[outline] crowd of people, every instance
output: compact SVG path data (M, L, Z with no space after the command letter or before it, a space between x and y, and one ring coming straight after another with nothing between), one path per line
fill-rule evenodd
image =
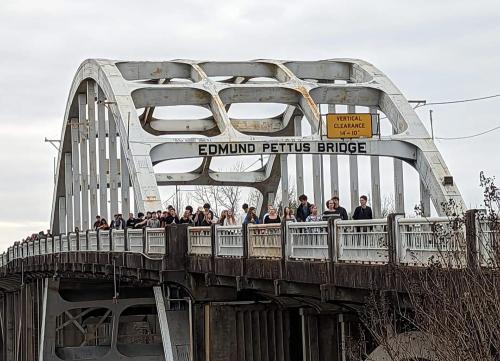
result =
M107 220L97 215L93 228L97 230L123 229L128 228L136 229L149 228L162 228L170 224L188 224L194 226L209 226L213 224L218 224L226 226L230 225L253 224L263 224L287 222L311 222L325 220L331 217L337 217L344 220L348 220L348 213L340 204L338 196L334 196L326 202L324 211L320 213L317 205L308 202L308 197L304 194L299 197L299 204L295 212L289 207L285 207L280 215L274 206L270 205L261 219L256 212L256 208L247 204L243 204L241 212L237 213L231 209L223 210L219 216L213 211L210 204L206 203L194 211L193 206L186 206L180 217L173 206L169 205L165 211L161 210L143 213L139 212L136 218L132 212L125 221L122 214L115 214L112 221L108 224ZM373 219L372 210L367 204L367 197L363 195L360 198L360 204L353 212L352 219Z
M165 211L160 210L146 213L139 212L136 217L131 212L126 221L121 214L115 214L112 221L108 223L106 219L98 215L93 226L93 230L103 230L132 228L132 229L155 228L162 228L170 224L188 224L194 226L211 226L212 224L229 225L254 224L263 224L287 222L311 222L325 220L333 216L344 220L348 220L348 212L340 205L338 196L334 196L326 202L324 211L320 213L317 205L308 202L308 197L304 194L298 197L299 203L295 213L291 207L285 206L280 215L274 206L269 205L266 212L262 218L257 215L256 208L244 202L241 212L237 213L231 209L223 210L219 216L212 210L210 204L206 203L195 211L192 206L186 206L182 215L178 215L174 207L169 205ZM360 205L353 211L352 220L373 219L372 210L367 204L367 197L363 194L360 198ZM51 231L47 230L27 236L24 241L32 241L52 237Z

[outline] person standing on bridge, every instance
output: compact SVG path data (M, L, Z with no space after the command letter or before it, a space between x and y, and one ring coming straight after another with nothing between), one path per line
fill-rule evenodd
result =
M287 207L284 208L283 213L283 220L286 222L296 222L296 218L291 208L287 206Z
M367 206L367 196L363 194L360 198L360 206L356 207L356 208L352 217L355 220L373 219L373 216L371 207Z
M239 223L243 224L245 220L248 213L249 207L247 203L244 203L242 206L242 211L238 216L239 220L238 218Z
M269 214L263 218L263 223L266 224L277 223L281 223L281 221L280 217L277 213L275 208L272 206L270 206L269 209Z
M299 222L305 222L307 218L310 214L310 209L311 205L308 201L307 195L303 194L299 196L299 200L300 204L297 209L296 214L296 220Z
M255 207L250 207L248 211L247 215L243 223L244 224L259 224L259 218L256 214L256 210Z
M322 216L318 214L318 210L317 206L313 204L313 205L310 206L310 215L307 217L306 222L313 222L322 221Z
M133 213L129 213L129 217L126 222L126 228L134 228L135 224L136 224L136 220Z
M95 232L96 231L97 231L101 225L101 218L98 214L96 217L96 220L93 226Z
M339 215L341 220L348 220L347 210L339 205L339 198L338 196L334 196L325 204L327 205L327 209L323 214L324 216L335 215Z
M117 230L121 230L124 229L125 223L125 222L123 219L121 214L117 214L113 216L115 217L111 223L110 228Z
M152 212L151 214L151 218L146 221L146 228L160 228L161 224L159 218L158 220L157 212Z

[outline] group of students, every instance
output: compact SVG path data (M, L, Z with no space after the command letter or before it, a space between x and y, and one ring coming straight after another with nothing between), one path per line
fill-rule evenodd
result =
M326 202L326 210L321 214L319 214L317 206L308 202L307 196L303 194L299 198L299 205L296 212L296 220L309 222L312 221L318 221L327 219L332 216L338 216L341 220L346 220L349 218L346 209L339 204L339 196L334 196ZM373 218L372 208L367 205L367 196L363 195L360 198L360 205L353 211L352 219L356 220L369 219Z
M131 212L128 219L124 220L121 214L115 214L113 219L110 224L103 218L98 215L93 226L94 230L105 230L116 229L118 230L128 228L136 229L149 228L163 228L170 224L188 224L198 226L207 226L215 223L219 223L223 225L234 225L238 224L237 218L232 210L224 210L219 218L214 214L209 203L205 203L203 207L199 207L195 213L192 206L186 206L182 216L179 217L174 207L169 205L165 211L159 210L155 212L146 212L146 214L139 212L136 217Z
M232 210L222 210L220 217L214 213L208 202L194 212L193 206L186 206L182 216L178 216L174 207L169 205L166 211L159 210L155 212L138 213L137 218L131 212L128 219L124 220L121 214L115 214L110 224L103 218L97 215L93 230L102 230L131 228L135 229L150 228L162 228L170 224L187 224L195 226L209 226L213 224L227 225L252 224L263 224L287 222L309 222L325 220L335 215L344 220L349 219L346 209L339 205L339 196L334 196L326 202L326 209L320 214L317 206L308 202L307 196L303 194L299 198L299 205L294 213L290 207L285 207L281 216L273 205L269 205L266 214L261 218L257 215L255 207L250 207L246 202L242 207L242 213L237 214ZM373 219L372 210L367 204L367 197L363 194L360 198L360 205L354 211L352 219Z
M248 211L245 209L246 203L242 206L247 215L244 219L243 223L265 224L269 223L293 222L312 222L325 220L333 216L337 216L343 220L348 220L348 215L347 210L339 205L339 196L334 196L326 202L326 210L320 213L317 206L308 202L307 196L303 194L299 198L299 205L295 213L295 215L290 207L284 207L282 217L278 216L276 209L270 205L266 214L260 220L255 212L255 208L251 207ZM363 194L360 198L360 204L354 211L352 218L357 220L364 219L373 219L372 209L367 204L367 197Z

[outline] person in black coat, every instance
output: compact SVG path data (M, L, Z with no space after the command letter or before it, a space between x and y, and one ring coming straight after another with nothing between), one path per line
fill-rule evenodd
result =
M355 220L373 219L373 216L371 207L367 206L367 196L363 195L360 198L360 206L356 207L356 208L352 217Z
M307 201L308 197L304 194L303 194L299 196L299 200L300 204L297 209L296 212L296 217L295 217L298 222L305 222L307 218L310 214L310 208L311 204Z
M333 215L337 215L343 220L348 220L348 216L347 212L344 208L339 205L339 198L335 195L332 199L326 202L327 210L322 214L325 216Z

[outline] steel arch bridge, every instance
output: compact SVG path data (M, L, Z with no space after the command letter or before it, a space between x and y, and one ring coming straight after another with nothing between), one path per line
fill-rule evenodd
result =
M443 213L441 204L451 199L465 210L463 200L443 159L415 111L390 79L374 66L364 61L355 59L337 59L314 61L259 60L240 62L226 62L179 60L155 62L132 62L97 59L90 59L83 62L76 73L68 97L61 137L51 215L51 230L62 233L75 229L88 229L91 221L97 214L108 216L108 201L111 214L120 212L127 215L131 208L131 187L137 211L161 209L159 186L172 185L237 185L255 187L262 194L260 206L274 200L280 181L283 199L287 199L288 185L287 155L295 153L297 193L303 193L305 181L313 181L314 202L322 205L325 192L322 157L329 157L331 194L338 194L339 185L338 155L349 156L351 202L354 207L359 196L357 156L362 155L370 156L372 205L376 216L380 215L381 208L379 156L394 157L394 182L396 211L404 211L403 161L411 165L420 175L420 195L425 213L429 213L431 199L438 213ZM384 113L392 127L394 134L375 138L349 141L353 146L341 148L338 141L324 140L325 127L319 105L328 105L329 112L335 112L337 105L347 106L349 112L355 112L357 107L367 107L371 113ZM270 158L261 169L244 173L215 171L210 168L213 157L248 154L267 154ZM233 119L227 113L234 103L280 103L286 105L285 111L278 116L264 119ZM155 108L178 105L200 106L210 110L211 116L199 119L163 119L155 116ZM202 165L190 172L180 173L155 173L153 166L168 160L203 157ZM312 154L313 177L304 177L302 156L307 153ZM313 130L310 136L301 136L301 124L305 119ZM318 150L321 142L334 144L326 155ZM299 147L305 140L313 147L308 149Z

